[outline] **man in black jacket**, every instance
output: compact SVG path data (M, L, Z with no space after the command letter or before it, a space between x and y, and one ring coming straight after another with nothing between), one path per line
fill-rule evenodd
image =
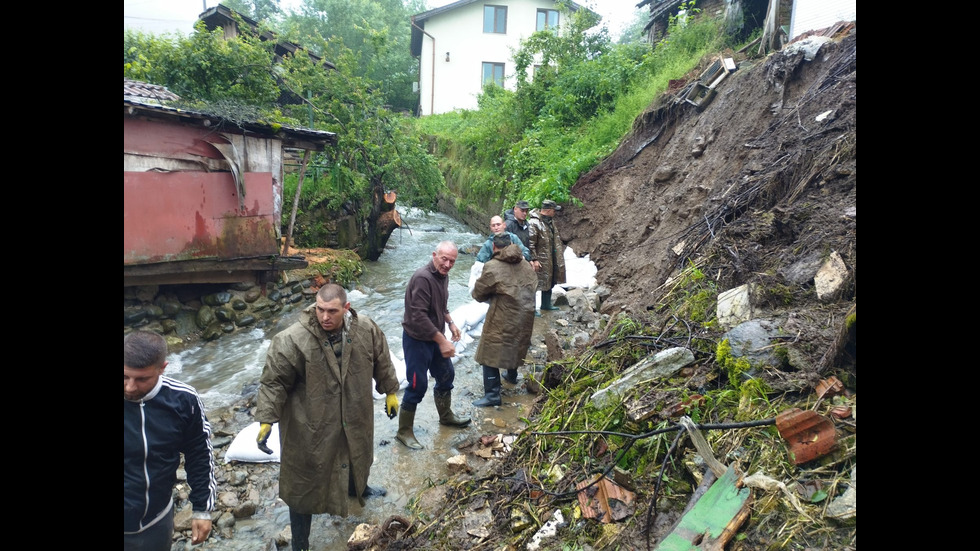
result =
M162 375L166 366L167 344L162 336L152 332L137 330L124 337L124 548L128 551L167 551L171 550L174 527L174 505L172 497L182 453L190 491L189 499L192 505L192 544L199 544L206 540L211 530L211 512L215 507L217 485L215 479L210 427L200 397L193 387Z
M525 247L528 247L529 237L529 228L527 218L528 213L530 209L529 204L526 200L521 200L516 202L513 208L505 211L504 216L507 231L518 236Z

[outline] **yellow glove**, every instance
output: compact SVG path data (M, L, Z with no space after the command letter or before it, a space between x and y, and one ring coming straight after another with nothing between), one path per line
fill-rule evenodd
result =
M385 411L388 417L391 419L395 418L398 414L398 400L396 394L392 393L387 394L386 403L386 407Z
M257 445L260 450L267 454L272 454L273 450L266 445L271 431L272 425L268 423L261 423L257 438Z

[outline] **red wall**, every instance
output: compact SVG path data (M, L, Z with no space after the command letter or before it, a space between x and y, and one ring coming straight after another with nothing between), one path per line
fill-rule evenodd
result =
M277 253L271 173L245 173L246 200L244 212L238 212L238 194L231 173L175 172L169 173L147 172L124 172L124 265L206 258L228 259Z
M238 192L231 172L219 171L128 171L124 169L124 266L179 260L212 259L223 260L277 254L276 226L279 222L274 211L272 172L245 172L245 202L240 212ZM220 152L205 141L216 133L215 129L133 118L124 118L124 153L145 157L152 167L154 158L159 158L161 168L169 166L168 159L196 160L201 158L222 159Z

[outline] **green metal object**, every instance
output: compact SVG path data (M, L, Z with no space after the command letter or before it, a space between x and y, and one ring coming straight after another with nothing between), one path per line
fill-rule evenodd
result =
M738 477L733 466L729 466L727 470L682 518L672 531L657 547L656 551L681 551L711 549L723 549L724 541L716 547L710 541L721 539L727 528L732 533L739 523L741 512L752 492L749 488L737 489L736 484ZM725 542L733 535L728 533Z

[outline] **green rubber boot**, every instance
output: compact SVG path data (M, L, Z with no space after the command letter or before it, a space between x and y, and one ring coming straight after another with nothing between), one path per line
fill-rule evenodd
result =
M548 291L546 292L542 292L541 310L561 310L552 304L552 291Z
M451 391L433 391L434 400L439 414L439 422L443 425L459 427L464 427L470 424L471 419L458 417L451 409Z
M403 404L399 413L399 426L396 439L410 449L419 450L424 448L417 440L413 432L414 420L416 412L414 409L410 410L406 407L408 404Z

